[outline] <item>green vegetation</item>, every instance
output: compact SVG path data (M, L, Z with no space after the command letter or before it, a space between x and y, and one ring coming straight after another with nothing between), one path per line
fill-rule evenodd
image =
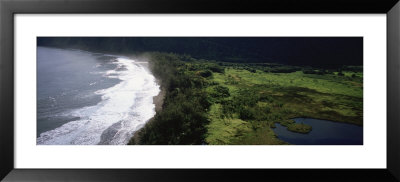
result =
M302 133L308 133L312 129L309 125L295 123L290 118L301 117L309 117L350 123L362 125L363 116L362 105L363 92L362 89L362 73L358 72L352 72L345 70L340 71L345 74L342 77L333 71L325 71L315 70L312 74L301 71L297 71L288 73L275 73L257 69L255 73L239 65L235 67L230 66L225 68L224 74L214 73L212 81L218 83L216 85L228 88L230 92L230 96L215 104L221 111L209 115L211 122L208 126L208 130L206 142L210 144L221 144L221 140L226 142L222 144L277 144L276 141L270 139L273 135L268 138L259 138L256 143L254 138L259 130L266 132L276 123L280 123L291 131ZM235 128L229 132L235 136L230 141L226 140L226 132L215 128L222 124L228 125L230 120ZM242 127L237 127L238 120L242 121ZM324 75L319 73L324 71Z
M281 121L280 124L287 127L288 130L293 132L304 133L309 133L312 129L312 127L308 125L301 123L296 123L292 120L288 119L290 120Z
M288 130L301 133L307 133L312 130L311 126L301 123L295 123L291 118L306 117L363 125L363 75L361 66L344 66L338 69L328 69L294 66L266 63L257 63L249 64L196 60L187 55L182 55L159 53L151 53L144 55L152 61L152 69L156 77L162 81L161 85L166 92L163 108L143 129L136 133L129 144L209 144L214 145L239 144L287 144L278 139L272 129L276 123L286 126Z
M157 112L154 118L146 124L144 128L137 132L136 136L128 144L202 144L204 140L204 134L206 133L205 126L209 121L206 114L210 104L207 99L207 95L203 88L207 83L201 74L189 74L187 71L187 65L182 60L184 57L173 54L152 53L147 55L152 61L151 68L157 78L161 80L162 89L166 89L166 95L163 104L161 112Z

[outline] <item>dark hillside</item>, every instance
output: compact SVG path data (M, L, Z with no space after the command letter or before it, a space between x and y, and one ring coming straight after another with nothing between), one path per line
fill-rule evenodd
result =
M38 46L47 46L84 49L86 50L125 53L154 51L165 52L170 52L180 54L188 54L195 58L200 59L215 60L229 62L264 63L276 63L296 65L306 65L322 67L339 67L343 65L362 65L363 61L363 37L38 37L37 42Z

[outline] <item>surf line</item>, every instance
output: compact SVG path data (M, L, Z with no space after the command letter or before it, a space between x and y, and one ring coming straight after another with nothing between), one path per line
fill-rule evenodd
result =
M69 122L55 129L42 133L37 139L37 144L50 145L88 145L103 144L120 145L127 144L135 131L139 130L150 119L155 115L155 106L153 102L153 97L157 95L160 91L159 85L156 82L155 77L140 64L134 60L123 57L117 57L112 63L117 65L115 69L106 71L103 76L109 78L116 78L122 81L112 87L96 91L95 94L101 95L101 100L98 104L77 109L66 114L74 117L78 117L81 119Z

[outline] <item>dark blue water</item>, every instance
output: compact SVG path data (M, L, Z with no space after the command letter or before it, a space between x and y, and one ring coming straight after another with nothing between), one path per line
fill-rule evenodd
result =
M297 123L303 123L312 126L312 131L307 134L303 134L289 131L287 128L277 123L275 124L276 128L273 129L278 138L291 144L300 145L363 145L363 127L351 124L344 123L338 122L334 122L326 120L315 119L309 118L294 118L293 120Z

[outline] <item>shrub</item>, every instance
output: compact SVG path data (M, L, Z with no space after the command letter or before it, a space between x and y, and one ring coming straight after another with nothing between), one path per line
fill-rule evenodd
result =
M227 87L221 86L217 86L213 88L215 89L214 90L218 95L218 97L228 97L230 96L229 89Z
M224 68L216 65L212 66L210 66L209 69L214 72L220 73L224 73Z
M200 76L201 76L206 78L212 76L212 72L209 70L203 70L205 71L201 71L199 72Z
M246 107L240 107L239 110L239 118L243 120L249 120L254 119L254 115L252 111L251 111L249 107L245 106Z

